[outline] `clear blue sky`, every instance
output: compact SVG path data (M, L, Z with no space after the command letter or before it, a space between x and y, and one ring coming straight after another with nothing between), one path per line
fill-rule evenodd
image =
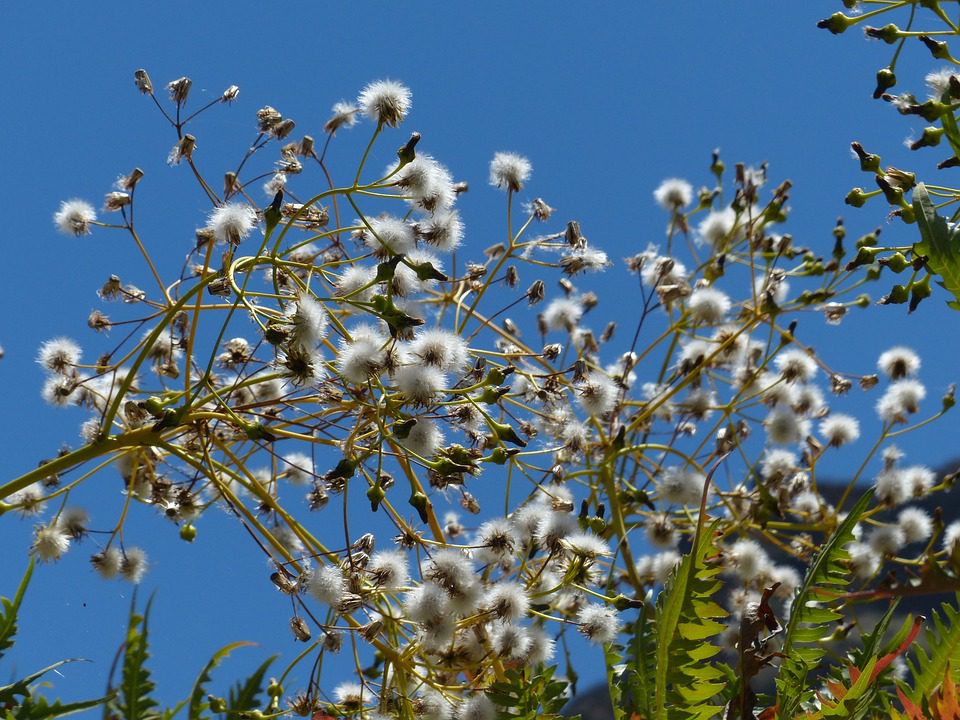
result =
M76 240L56 234L50 217L62 199L79 196L97 203L116 177L138 165L147 172L138 194L141 231L168 274L178 268L208 207L183 168L164 164L174 138L152 105L133 86L133 70L145 66L157 86L185 74L193 79L192 107L235 83L242 89L234 106L213 110L197 125L198 157L212 178L237 159L253 136L254 112L267 103L298 122L298 130L319 137L333 101L353 98L364 83L388 76L411 86L415 104L403 131L420 130L423 147L473 186L461 204L471 248L489 246L501 217L497 194L485 184L492 152L509 149L528 155L535 168L529 194L542 196L616 260L661 240L665 219L650 195L662 178L676 176L706 184L710 152L719 146L728 165L769 161L772 180L793 179L791 232L798 242L828 253L837 216L843 214L853 238L883 222L879 204L857 212L842 205L845 193L864 181L848 149L855 138L896 166L929 168L931 155L910 157L899 141L923 126L870 99L872 74L890 57L886 46L815 29L815 22L838 9L840 2L745 0L735 3L614 2L348 3L217 2L5 3L0 13L0 125L3 131L0 189L6 209L0 341L7 356L0 362L3 478L26 471L65 442L76 444L82 412L50 410L38 398L43 376L33 359L41 341L61 334L90 342L85 326L97 289L111 272L147 285L132 248L121 233L102 232ZM195 546L182 545L169 525L143 512L141 538L155 564L141 590L143 598L159 586L155 609L154 668L165 701L181 696L213 649L236 639L261 640L264 650L240 650L248 660L225 668L249 667L270 648L295 653L282 603L239 530L224 519L207 518ZM121 636L130 588L101 582L87 567L85 552L73 552L57 565L38 569L14 658L19 674L64 656L83 656L95 662L66 668L56 687L69 699L96 694ZM958 320L937 292L908 322L903 308L888 308L833 329L811 314L797 332L840 368L869 373L879 352L895 343L913 344L925 359L924 377L934 398L957 376ZM23 567L32 524L4 516L0 524L0 593L10 594ZM955 454L956 432L944 423L921 437L909 458L936 464ZM617 267L604 278L612 297L599 309L614 318L629 318L627 274ZM900 65L901 82L919 91L928 59L915 52ZM109 471L95 481L112 504L121 481ZM911 231L896 223L884 225L885 238L912 243ZM342 158L352 157L362 136L344 134Z

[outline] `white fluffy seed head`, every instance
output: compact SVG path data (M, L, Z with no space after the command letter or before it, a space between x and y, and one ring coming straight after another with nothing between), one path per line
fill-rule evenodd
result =
M255 209L240 203L228 203L213 210L210 215L207 227L213 231L216 242L237 245L250 234L257 222L257 215Z
M416 158L402 167L395 175L396 163L387 169L387 175L393 175L399 189L409 198L408 202L430 213L437 214L450 209L456 200L456 193L452 176L446 167L429 155L419 153ZM440 248L441 243L439 239L435 244Z
M792 348L782 352L775 358L775 365L780 371L783 378L788 382L798 381L803 382L808 382L813 379L817 371L817 365L815 360L803 350Z
M60 524L51 524L49 525L40 525L35 528L32 550L42 562L49 562L58 560L69 548L70 535Z
M491 185L514 192L518 192L528 180L532 172L532 167L528 159L518 154L507 152L497 152L491 162L490 167L490 181Z
M371 83L364 87L358 96L357 105L362 113L375 122L396 128L404 119L412 106L412 93L407 87L400 83L392 80L379 80Z
M728 567L735 575L748 582L771 569L771 563L765 551L756 541L745 538L737 541L730 547L727 556Z
M549 330L564 330L570 332L577 326L585 311L583 304L578 298L569 298L561 297L551 301L543 312L543 319Z
M879 416L884 422L906 422L907 416L918 411L920 402L925 398L926 392L925 387L918 381L911 379L901 379L891 384L885 393L877 402L876 409Z
M661 498L668 502L683 505L700 505L705 481L705 476L693 469L673 466L663 469L656 481L657 487Z
M697 236L700 242L721 251L725 246L733 233L736 222L736 212L729 207L719 211L711 211L699 224L697 230Z
M434 328L420 331L409 344L408 351L414 362L432 366L444 371L458 372L464 369L468 361L468 346L460 336L455 333L439 328Z
M575 392L578 402L586 413L593 417L601 417L612 411L616 406L620 393L616 383L603 373L591 373L581 382L576 385Z
M850 415L839 414L833 414L821 421L819 427L820 433L830 446L837 447L856 441L860 433L858 420Z
M872 530L867 539L867 541L873 551L881 556L888 555L895 555L906 543L905 534L899 525L886 525L876 527Z
M778 408L773 409L764 421L764 426L767 432L769 442L776 444L792 444L802 442L810 433L810 421L797 415L791 408Z
M406 553L399 550L385 550L375 552L371 557L366 567L366 571L373 582L377 587L386 590L395 590L407 586L410 580Z
M921 365L920 357L912 349L901 346L896 346L884 352L879 356L877 364L879 370L894 380L916 375Z
M42 343L38 352L37 362L48 371L60 374L65 374L72 370L80 361L81 349L79 345L69 338L62 337L49 340Z
M343 572L339 566L333 565L327 565L310 571L306 576L305 585L310 596L319 601L331 606L336 606L343 598L346 591L346 582Z
M399 254L408 255L416 246L416 240L413 227L401 219L390 216L382 216L368 220L369 227L362 234L363 241L369 250L378 257L384 258Z
M664 209L671 212L676 212L690 204L693 198L693 188L691 184L683 179L669 178L661 182L654 192L654 200Z
M875 483L875 491L877 499L883 503L892 506L902 504L910 495L910 489L907 483L907 479L902 469L893 467L884 470L877 477Z
M620 622L615 610L604 605L592 603L582 607L577 614L576 619L580 626L579 630L592 642L599 645L608 644L614 641L620 629Z
M138 584L142 579L148 568L148 562L146 553L143 549L136 547L131 547L124 550L119 569L120 575L126 580L134 584Z
M696 323L712 325L723 322L731 307L731 302L728 296L720 290L710 287L703 287L695 290L688 300L687 304L691 317Z
M96 221L96 214L93 206L83 200L72 199L67 201L63 201L54 216L54 222L57 228L62 234L79 236L91 233L90 225Z
M932 518L922 509L917 507L910 507L902 510L898 516L897 523L903 533L905 543L926 542L930 537L933 530Z

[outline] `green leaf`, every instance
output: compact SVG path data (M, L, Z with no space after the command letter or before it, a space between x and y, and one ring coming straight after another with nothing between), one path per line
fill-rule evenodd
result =
M61 660L32 673L29 675L8 685L0 687L0 705L17 704L16 697L30 698L31 694L31 684L45 674L67 663L81 661L77 658Z
M237 683L230 690L228 694L228 707L231 713L258 710L262 704L258 698L263 691L263 679L267 671L277 656L271 656L260 665L246 680Z
M654 624L656 669L653 679L652 717L661 720L669 718L706 718L716 716L722 708L708 701L724 691L725 682L715 681L727 676L720 669L707 661L721 650L709 641L727 627L715 619L727 615L726 611L710 598L723 587L715 578L721 570L716 563L708 563L708 558L720 554L715 545L716 529L715 525L698 531L689 553L683 557L668 579L657 601L657 616Z
M831 624L841 616L832 609L810 604L814 602L822 603L842 592L850 576L848 569L841 563L849 557L844 548L853 538L853 528L872 499L873 491L869 489L855 504L847 516L821 548L812 562L793 601L791 614L784 635L782 651L786 657L781 666L777 681L777 720L793 720L802 702L812 696L813 692L806 680L808 672L819 664L828 649L822 639L832 634ZM822 592L823 586L830 586L833 592L829 594ZM807 646L799 643L813 643Z
M14 643L13 639L17 631L17 615L34 568L34 561L31 557L17 590L13 600L0 596L0 604L2 604L2 613L0 613L0 658L2 658L5 651L12 647Z
M925 257L927 267L940 277L939 284L954 295L954 299L946 303L953 309L960 310L960 228L955 227L951 229L944 218L938 214L923 183L918 183L913 192L913 205L922 239L913 246L914 253Z
M161 717L157 703L150 694L156 689L146 665L149 658L148 621L152 598L148 603L142 616L135 613L136 595L134 595L131 605L121 671L121 681L118 697L105 705L105 717L112 713L117 714L125 720L156 720Z
M933 622L928 624L924 634L926 639L927 650L918 642L914 647L914 660L908 657L907 661L913 680L909 688L905 688L907 696L918 705L942 682L948 665L955 670L960 667L960 612L954 605L943 603L939 614L934 609L931 613ZM955 602L960 604L960 592L955 596Z
M62 717L94 708L105 703L113 697L111 694L101 698L70 703L61 703L58 699L51 704L43 696L31 697L26 700L10 715L18 720L44 720Z
M210 708L206 699L207 694L205 686L211 679L210 674L213 669L234 650L240 647L253 645L254 643L243 641L239 641L227 645L216 652L207 663L195 681L189 700L188 715L189 720L202 720L209 717L203 713Z

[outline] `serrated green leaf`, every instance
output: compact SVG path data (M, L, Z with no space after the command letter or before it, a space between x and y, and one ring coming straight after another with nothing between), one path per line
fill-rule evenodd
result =
M785 628L782 651L786 657L781 665L777 681L777 720L793 720L802 702L812 696L813 692L806 681L807 672L819 663L827 650L821 639L833 633L830 624L838 617L836 613L824 607L810 605L812 592L828 583L841 591L849 578L849 574L838 562L848 556L843 547L853 540L853 528L872 499L873 490L868 490L857 501L829 539L823 544L810 566L793 601L791 616ZM815 596L823 598L825 594L817 592ZM799 643L817 643L813 645L803 645Z
M912 247L915 253L926 258L926 266L940 278L937 282L954 296L954 300L947 303L953 309L960 310L960 229L949 227L945 218L938 214L923 183L918 183L913 192L913 206L922 239Z
M270 666L275 660L277 656L271 656L266 660L245 680L234 685L228 693L228 707L231 711L236 713L260 709L260 702L259 697L263 690L263 680Z
M209 709L209 703L206 699L207 692L205 686L211 679L210 674L214 668L234 650L240 647L253 645L255 643L241 641L226 645L216 652L207 663L195 681L189 700L188 713L189 720L204 720L207 716L203 712Z
M0 605L2 605L2 613L0 613L0 658L4 656L5 651L12 647L17 630L17 615L34 568L34 561L32 555L12 600L5 597L0 597Z
M142 616L136 613L136 595L133 596L129 615L127 635L124 644L124 654L121 666L121 681L116 698L105 705L105 714L111 712L119 714L125 720L155 720L161 717L157 703L151 696L156 687L145 664L149 658L148 622L152 599L148 603Z
M927 651L919 643L914 645L914 661L908 658L907 663L912 675L912 682L906 693L910 700L919 705L942 681L948 664L955 669L960 668L960 611L952 605L943 602L940 614L935 610L931 612L934 628L928 626L924 634L926 639ZM960 604L960 592L953 598L956 603Z

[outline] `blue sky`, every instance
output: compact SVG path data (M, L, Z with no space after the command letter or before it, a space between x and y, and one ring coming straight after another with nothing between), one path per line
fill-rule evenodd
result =
M6 3L0 13L0 124L5 139L0 166L0 189L5 200L3 314L0 319L4 478L26 471L65 441L76 444L82 414L47 409L38 398L43 375L33 359L41 341L60 334L90 340L85 325L97 289L111 272L147 285L129 243L117 232L76 239L57 235L50 219L61 199L78 196L97 202L116 177L139 165L147 174L137 196L144 237L169 275L179 268L208 206L186 176L188 169L164 164L174 137L150 102L133 88L133 70L146 67L157 85L185 74L193 79L192 107L235 83L242 89L235 104L212 111L197 122L198 157L212 178L236 161L253 136L255 110L269 103L317 138L334 101L352 98L370 80L391 77L413 89L414 111L385 149L400 144L410 129L423 133L422 146L472 185L461 206L471 247L487 247L499 228L499 194L485 184L489 159L498 149L522 152L535 166L530 196L540 195L617 260L662 239L665 217L652 201L652 191L664 177L683 176L696 185L707 183L710 152L719 146L727 164L769 162L772 181L792 179L790 231L798 242L828 253L837 216L844 215L852 238L882 223L885 239L913 243L911 230L885 221L879 204L857 211L843 205L845 192L864 181L848 149L854 139L901 168L929 168L938 157L909 155L900 141L923 126L870 99L873 72L889 59L889 48L859 36L834 37L814 26L841 3L743 0L736 3L305 3L52 3ZM193 676L214 649L236 639L261 640L263 650L245 650L248 668L272 646L294 653L277 595L264 585L262 568L235 560L247 548L238 529L222 517L204 521L204 543L177 545L169 525L144 513L144 535L155 564L141 595L161 587L155 606L155 669L165 700L186 693ZM87 656L95 663L68 668L56 687L67 697L96 693L121 635L129 587L100 583L79 553L37 573L15 660L19 673L64 656ZM915 346L925 360L924 378L934 398L956 377L957 319L938 292L911 318L900 307L871 312L833 328L811 313L798 332L840 368L869 373L879 352L897 342ZM31 523L4 517L0 529L0 590L9 595L23 564ZM957 435L944 423L914 440L911 459L936 464L950 458ZM918 92L930 60L916 49L901 62L901 83ZM332 161L350 162L367 133L358 129L337 138ZM603 282L616 298L630 289L625 271L616 267ZM612 301L599 309L628 320L631 304ZM97 480L111 500L120 480L109 473Z

